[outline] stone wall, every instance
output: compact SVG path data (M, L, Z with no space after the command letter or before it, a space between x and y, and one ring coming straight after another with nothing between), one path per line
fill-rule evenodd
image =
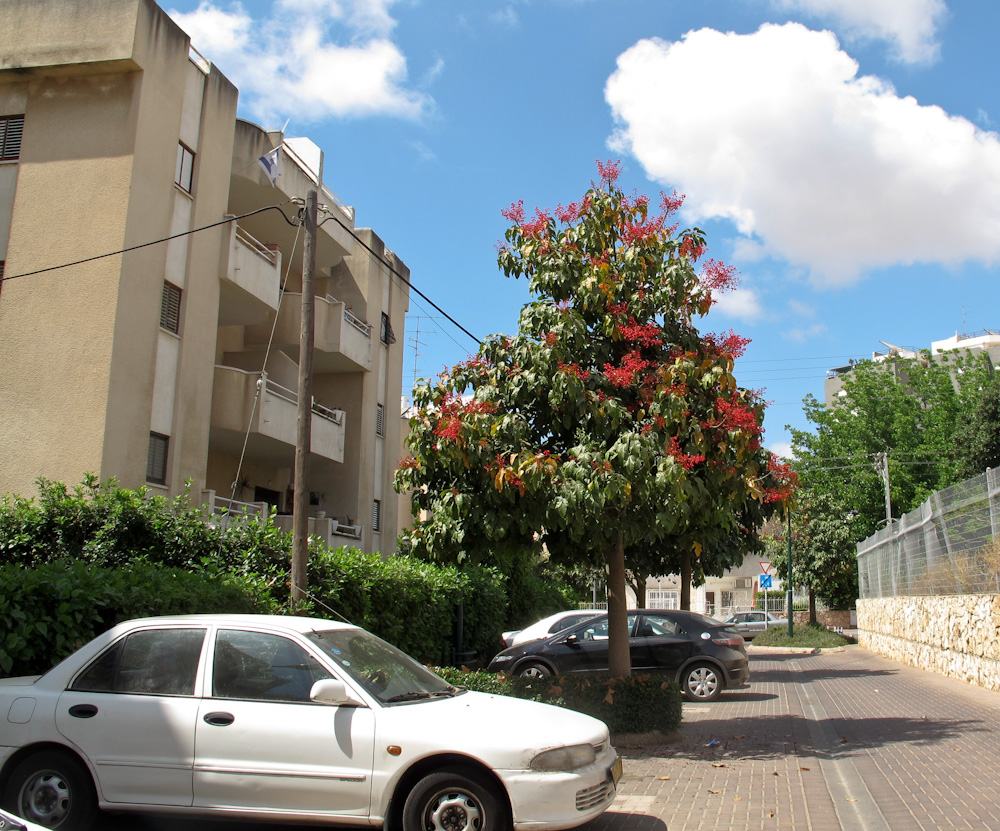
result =
M907 596L864 599L857 602L857 626L859 644L891 659L1000 692L1000 595L992 595Z
M851 612L848 610L817 610L816 615L818 624L825 627L846 629L851 628ZM793 612L793 625L803 625L809 623L810 616L808 611L797 610Z

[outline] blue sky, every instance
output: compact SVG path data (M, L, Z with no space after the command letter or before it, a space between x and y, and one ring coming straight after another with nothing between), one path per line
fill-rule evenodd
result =
M706 231L710 255L738 267L742 283L701 322L704 331L735 331L753 340L736 370L740 385L766 390L766 444L781 454L788 451L787 425L807 429L800 401L809 393L822 400L826 370L893 345L919 349L957 333L1000 328L996 291L1000 250L1000 62L1000 4L984 0L438 0L175 0L162 4L192 37L194 45L239 87L241 116L313 140L325 151L325 183L408 264L413 284L477 337L516 330L518 312L528 298L526 283L504 278L496 266L496 245L507 225L500 212L516 200L546 208L578 199L596 176L595 159L621 159L623 187L656 197L662 191L686 194L681 221ZM404 390L475 352L476 344L413 294L405 332Z

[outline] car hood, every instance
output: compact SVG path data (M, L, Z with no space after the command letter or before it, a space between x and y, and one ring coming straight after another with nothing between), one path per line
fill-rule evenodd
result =
M569 709L505 696L469 691L450 698L422 701L385 708L380 718L385 728L401 740L409 733L411 746L430 737L434 753L444 749L442 742L451 740L453 751L478 758L494 767L504 769L526 769L532 758L542 750L576 744L605 745L609 739L608 728L602 721ZM530 737L530 745L526 745L525 736Z

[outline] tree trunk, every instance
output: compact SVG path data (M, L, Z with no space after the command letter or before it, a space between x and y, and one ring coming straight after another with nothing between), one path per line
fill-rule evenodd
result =
M636 600L636 608L646 608L646 586L649 574L633 574L633 578L629 583L634 592Z
M814 590L810 587L809 592L809 619L810 623L815 625L817 623L816 602L816 598Z
M692 555L690 550L680 552L680 608L683 610L690 610L691 600L691 585L693 568L691 559Z
M627 600L625 586L626 576L623 544L620 539L609 547L606 553L608 571L608 599L609 671L612 677L623 677L631 675L631 668L627 611Z

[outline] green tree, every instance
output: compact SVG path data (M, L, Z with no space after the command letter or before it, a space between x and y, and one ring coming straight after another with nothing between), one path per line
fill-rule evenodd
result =
M963 410L959 415L952 444L952 455L957 476L964 479L979 475L987 469L1000 467L1000 375L994 373L986 384L975 407Z
M697 229L677 233L669 218L681 201L665 195L659 214L651 214L646 197L625 195L617 186L618 165L599 165L601 180L578 203L526 217L521 202L504 213L512 223L497 259L505 275L527 278L533 300L522 309L517 336L488 338L475 357L414 390L415 417L411 419L410 451L396 475L397 490L411 490L416 523L408 541L415 553L434 558L488 560L546 548L553 561L603 566L608 580L610 670L617 675L630 674L625 589L628 551L637 566L665 573L712 556L711 569L743 520L765 515L787 494L787 474L760 445L763 406L757 395L736 385L732 364L747 342L732 333L721 337L699 334L692 321L709 310L713 293L733 285L734 270L711 259L697 269L706 241Z
M974 411L989 381L990 371L986 356L940 355L935 358L926 353L912 359L895 357L883 362L864 361L846 374L842 393L829 409L810 396L805 399L805 415L816 431L791 430L795 467L806 490L830 494L835 504L849 506L856 518L851 524L861 539L873 533L886 518L884 477L880 465L887 463L892 515L896 517L916 507L932 493L961 479L953 451L956 431L963 413Z
M827 493L817 492L804 488L798 491L791 517L792 533L792 583L809 592L811 622L816 622L816 599L821 600L834 607L847 608L854 604L858 596L858 575L856 563L857 516ZM777 527L768 547L773 571L783 579L787 576L788 558L787 525Z

